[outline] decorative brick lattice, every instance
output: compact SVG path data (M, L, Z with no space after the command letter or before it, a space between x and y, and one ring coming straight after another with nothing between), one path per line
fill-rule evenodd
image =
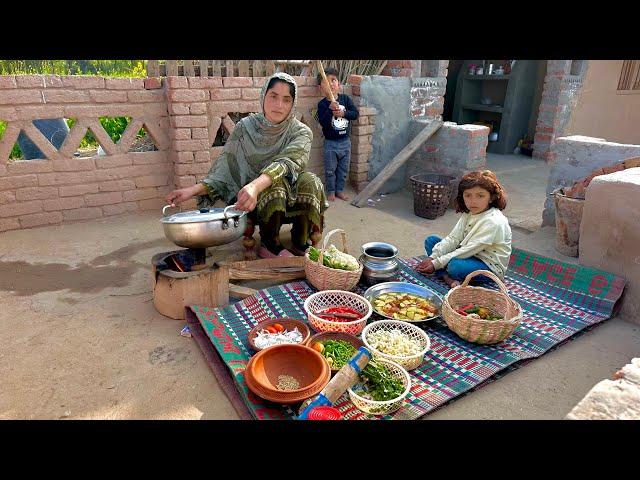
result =
M158 89L159 81L138 79L43 75L0 76L0 119L7 124L0 146L0 207L0 231L112 215L129 211L159 208L170 188L171 171L167 156L169 145L167 109L163 90ZM34 119L72 118L76 120L59 150L33 124ZM9 155L21 131L36 145L45 158L36 160L10 160ZM117 143L113 142L99 121L100 117L131 117L130 122ZM74 155L88 130L102 146L105 155L78 158ZM156 146L157 151L129 152L137 133L142 127Z

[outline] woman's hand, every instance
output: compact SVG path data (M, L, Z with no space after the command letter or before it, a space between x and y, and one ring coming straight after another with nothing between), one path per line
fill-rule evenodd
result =
M415 267L415 270L420 273L425 273L430 274L435 272L435 267L433 263L432 258L429 257L423 261Z
M249 212L254 210L257 204L257 200L260 193L273 184L270 176L264 173L253 181L243 187L237 194L237 200L235 205L235 209Z
M196 185L172 191L166 196L166 200L171 204L172 208L181 203L189 200L195 196L200 195L206 193L205 187L201 184L196 184Z
M171 192L167 195L166 199L171 205L173 207L192 198L193 196L191 192L189 187L181 189L175 190Z
M257 202L257 198L259 193L258 189L254 183L252 182L243 187L239 192L237 196L237 201L235 205L235 209L249 212L255 209Z

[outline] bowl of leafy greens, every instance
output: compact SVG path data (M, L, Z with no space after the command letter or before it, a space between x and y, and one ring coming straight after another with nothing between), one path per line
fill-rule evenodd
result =
M313 335L305 344L323 355L331 368L332 373L336 372L344 366L364 343L363 341L354 335L342 332L324 332Z
M397 363L380 358L370 361L360 374L360 382L347 390L353 404L362 412L372 415L387 415L399 410L402 406L411 388L411 380L407 371Z

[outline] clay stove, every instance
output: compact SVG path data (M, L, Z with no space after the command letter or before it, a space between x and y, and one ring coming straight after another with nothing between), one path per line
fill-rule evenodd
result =
M185 307L192 305L201 305L213 307L228 306L230 296L242 298L255 294L256 290L231 283L230 280L272 280L278 282L284 282L305 277L303 257L281 257L269 259L216 263L211 258L207 261L206 248L192 249L190 248L158 253L152 257L153 304L159 313L174 319L183 319Z

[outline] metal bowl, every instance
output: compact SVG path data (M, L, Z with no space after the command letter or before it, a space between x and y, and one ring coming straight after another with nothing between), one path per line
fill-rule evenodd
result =
M204 248L228 244L242 237L247 227L246 212L233 210L234 205L223 208L203 209L177 213L166 217L166 211L171 206L164 206L163 211L164 216L161 220L166 238L179 246L189 248Z
M385 282L373 286L366 290L363 296L371 303L373 310L376 314L388 319L395 320L399 320L388 315L378 311L375 307L374 299L383 294L390 293L407 293L421 296L433 303L438 309L438 314L432 317L426 318L422 320L414 320L404 319L400 320L410 323L421 323L433 320L441 317L443 298L442 296L429 288L406 282Z

